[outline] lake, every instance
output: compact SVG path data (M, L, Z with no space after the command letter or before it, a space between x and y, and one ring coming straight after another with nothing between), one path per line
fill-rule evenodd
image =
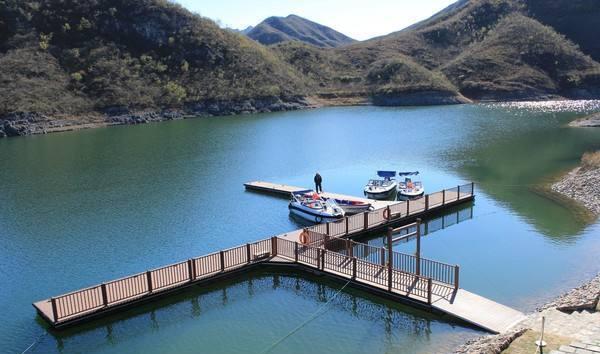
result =
M4 311L0 325L0 352L20 352L36 341L30 352L208 353L266 353L323 352L384 353L444 352L483 332L457 322L385 300L321 279L299 274L262 271L206 288L198 288L66 331L46 335L46 326L36 315L31 303L48 297L170 263L299 228L300 224L289 216L286 199L244 191L243 182L261 180L311 187L316 170L323 176L323 189L361 197L364 184L379 170L419 170L426 189L430 192L473 181L476 185L476 201L428 220L433 231L422 239L422 256L461 266L461 287L526 312L600 271L600 224L576 206L545 193L544 186L559 174L576 166L583 152L600 148L600 129L577 129L564 126L571 120L600 109L600 101L571 101L398 108L348 107L242 116L201 118L144 125L116 127L20 138L0 139L0 279L0 307ZM394 250L414 253L414 241L395 245ZM365 242L380 243L383 235L371 235ZM445 229L438 228L440 217L446 218Z

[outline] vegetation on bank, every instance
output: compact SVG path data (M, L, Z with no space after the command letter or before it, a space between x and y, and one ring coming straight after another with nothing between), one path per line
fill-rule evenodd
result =
M593 152L588 152L584 153L581 159L581 167L583 171L587 170L600 169L600 150Z
M534 98L557 95L578 98L600 97L600 64L593 59L597 54L593 34L582 33L586 23L597 23L588 15L600 13L600 3L588 0L544 0L548 7L541 8L538 0L461 0L431 18L398 32L382 37L332 48L321 48L295 39L266 47L239 33L219 28L215 23L166 0L0 0L0 117L16 112L83 115L91 112L118 113L141 110L187 109L208 103L273 98L291 101L299 96L316 95L324 97L406 96L436 94L492 99ZM548 22L563 30L569 37L559 34ZM313 33L310 27L299 32ZM402 102L410 104L410 98Z

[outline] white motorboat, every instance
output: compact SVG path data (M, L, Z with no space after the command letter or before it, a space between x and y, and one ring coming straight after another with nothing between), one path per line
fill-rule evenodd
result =
M343 199L333 198L337 205L342 208L347 215L352 215L360 213L367 211L371 211L375 209L374 208L371 203L365 202L366 201L355 200Z
M417 170L416 172L399 172L397 176L406 176L404 181L399 182L398 187L398 193L400 198L408 199L412 199L420 197L424 194L425 190L421 181L414 181L410 176L415 176L419 174Z
M364 193L367 198L371 199L384 200L389 198L396 192L397 186L397 181L393 178L397 175L395 171L378 171L377 175L383 179L373 179L368 182L364 189Z
M307 220L319 223L336 221L344 218L345 214L344 210L334 202L336 201L332 199L325 200L318 194L311 190L292 192L292 199L290 202L288 207L291 214L296 215Z

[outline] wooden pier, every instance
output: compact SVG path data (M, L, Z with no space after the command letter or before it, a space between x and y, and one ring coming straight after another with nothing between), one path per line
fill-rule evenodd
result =
M352 241L348 237L366 232L390 227L471 199L474 195L472 183L428 195L415 201L389 202L376 210L348 217L339 222L324 224L217 252L97 285L37 302L33 304L39 314L55 328L61 328L121 310L188 287L215 281L238 274L253 267L271 265L294 267L333 277L374 293L427 308L435 312L448 314L491 332L502 332L524 319L523 313L459 288L460 267L422 258L419 252L415 255L394 252L389 248L377 247ZM278 193L286 193L296 187L253 184L266 188L270 188ZM308 238L304 238L305 244L300 243L298 237L303 231ZM403 237L412 237L408 230L413 224L398 229L407 229ZM345 199L358 199L354 197L341 196ZM392 240L390 231L388 241Z

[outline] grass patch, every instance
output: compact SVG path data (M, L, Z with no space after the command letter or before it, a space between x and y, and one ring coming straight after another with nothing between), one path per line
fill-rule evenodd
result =
M504 354L530 354L539 353L539 351L536 352L537 348L535 341L539 339L540 333L532 330L528 330L521 336L513 341L507 349L501 352ZM566 345L573 341L572 339L565 337L555 335L551 335L546 333L543 340L547 343L547 346L543 348L543 353L549 353L553 350L557 350L562 345Z

